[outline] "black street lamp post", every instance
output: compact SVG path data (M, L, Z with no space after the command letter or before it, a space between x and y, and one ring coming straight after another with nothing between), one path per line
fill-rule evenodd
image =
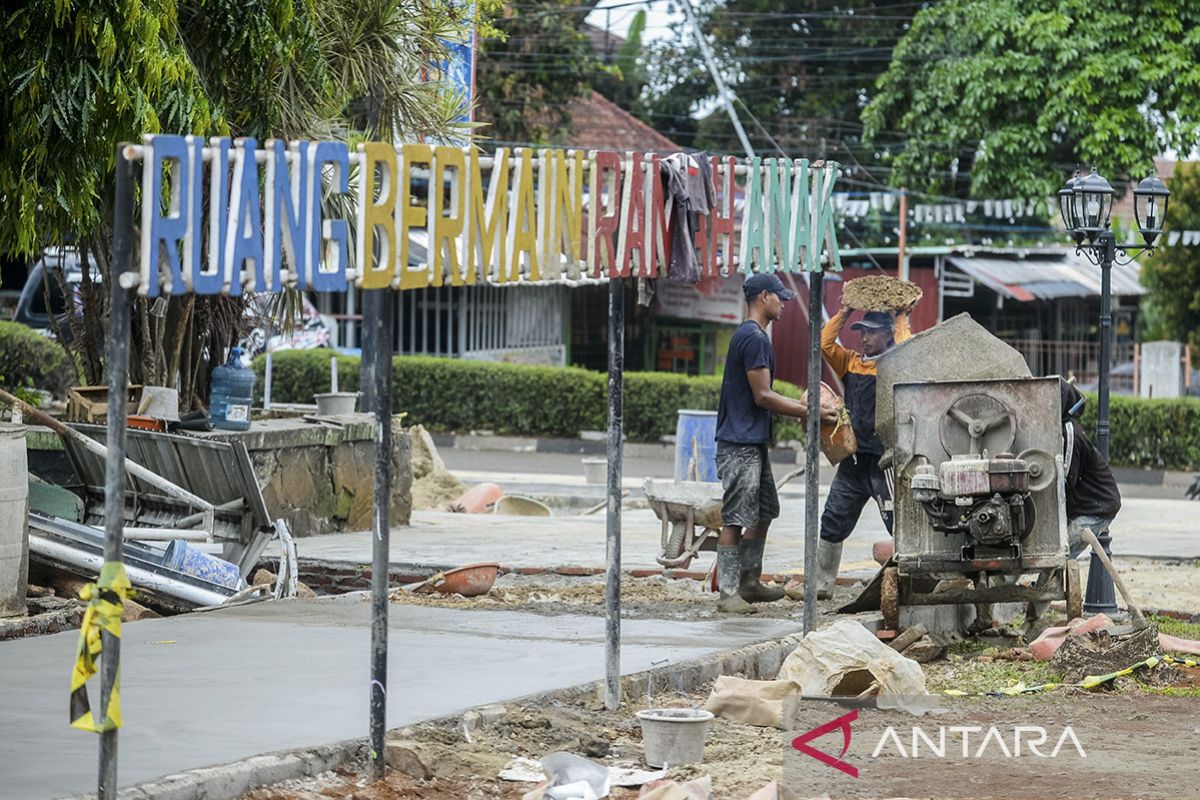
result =
M1077 172L1058 193L1059 208L1065 225L1075 240L1077 254L1082 254L1101 268L1101 308L1099 322L1100 342L1097 423L1097 446L1104 458L1108 460L1110 435L1109 402L1111 329L1111 268L1120 255L1123 264L1130 263L1137 255L1153 252L1155 241L1161 233L1170 193L1159 178L1152 176L1141 181L1133 192L1135 220L1144 243L1118 243L1109 226L1114 192L1108 181L1093 170L1088 176L1079 176ZM1116 612L1114 585L1094 552L1090 565L1084 605L1085 610L1096 613ZM1106 531L1097 537L1105 552L1109 552L1110 535Z

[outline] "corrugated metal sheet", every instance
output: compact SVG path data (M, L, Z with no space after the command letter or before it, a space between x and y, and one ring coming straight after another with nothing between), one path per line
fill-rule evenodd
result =
M949 264L983 285L1007 298L1024 302L1041 299L1099 296L1101 292L1101 270L1082 256L1069 253L1060 258L1043 257L1020 259L953 255L946 257ZM1114 265L1110 275L1113 296L1145 294L1146 290L1140 283L1138 264L1134 263L1126 265Z
M219 442L177 435L129 429L127 433L127 458L216 506L241 500L245 505L232 510L214 512L214 532L225 544L224 557L242 566L251 565L266 544L262 532L271 530L271 521L244 445L239 442ZM172 527L181 519L196 512L185 503L164 495L162 491L126 474L126 520L135 527ZM96 524L103 522L104 460L68 438L62 437L65 451L86 493L87 523ZM101 443L106 441L106 427L76 424L71 427Z

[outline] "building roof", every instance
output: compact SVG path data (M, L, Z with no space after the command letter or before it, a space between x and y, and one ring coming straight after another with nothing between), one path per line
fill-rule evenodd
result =
M1100 296L1101 292L1101 273L1099 268L1082 256L1077 256L1071 251L1056 257L1046 255L1024 258L1013 258L952 255L947 257L948 264L1003 297L1022 302L1070 297ZM1146 294L1146 290L1140 283L1140 272L1137 262L1126 264L1114 264L1111 274L1111 291L1114 296Z
M597 92L592 89L590 96L573 99L570 106L571 122L571 131L567 145L577 148L651 152L677 152L684 149L674 142Z

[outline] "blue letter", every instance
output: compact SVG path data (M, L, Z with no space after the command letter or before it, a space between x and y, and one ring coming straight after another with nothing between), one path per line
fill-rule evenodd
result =
M253 138L246 138L240 141L235 157L231 194L231 203L226 242L226 281L231 295L236 296L242 294L242 276L251 268L255 273L255 291L266 291L263 270L263 242L259 203L258 172L255 158L256 142Z
M159 279L158 266L160 258L165 258L170 271L166 285L167 293L183 290L179 244L186 234L190 215L188 186L189 164L187 145L183 137L174 135L157 135L150 138L143 167L143 192L142 219L143 231L149 231L148 239L143 233L143 243L141 272L148 297L159 296ZM167 216L162 216L163 167L167 161L173 162L170 186L170 206Z
M192 284L194 293L202 295L218 295L223 289L225 270L224 251L228 220L230 139L226 137L210 139L212 153L209 189L208 267L204 270L198 260L194 265Z
M349 231L347 221L340 219L323 219L321 205L323 181L322 177L324 164L333 164L333 182L331 193L348 194L349 152L345 143L323 142L310 149L309 179L313 188L309 195L310 234L312 245L309 262L313 289L317 291L345 292L347 288L346 272L349 249ZM325 239L330 243L329 248L321 247Z
M281 288L281 263L285 253L290 271L297 284L303 285L308 279L308 220L305 211L307 207L308 142L298 142L293 147L293 168L289 172L284 141L272 140L268 142L269 155L266 174L267 200L265 226L266 237L265 258L273 292Z

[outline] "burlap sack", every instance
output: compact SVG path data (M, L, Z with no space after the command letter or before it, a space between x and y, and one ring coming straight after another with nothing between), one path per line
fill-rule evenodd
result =
M857 440L850 423L850 419L843 400L828 384L821 383L821 406L823 410L828 407L835 408L839 418L836 423L821 423L820 445L822 452L832 465L836 465L841 461L857 452Z
M794 715L795 703L801 695L800 685L790 680L758 681L729 676L720 676L716 681L704 708L717 716L738 721L751 726L785 728Z

